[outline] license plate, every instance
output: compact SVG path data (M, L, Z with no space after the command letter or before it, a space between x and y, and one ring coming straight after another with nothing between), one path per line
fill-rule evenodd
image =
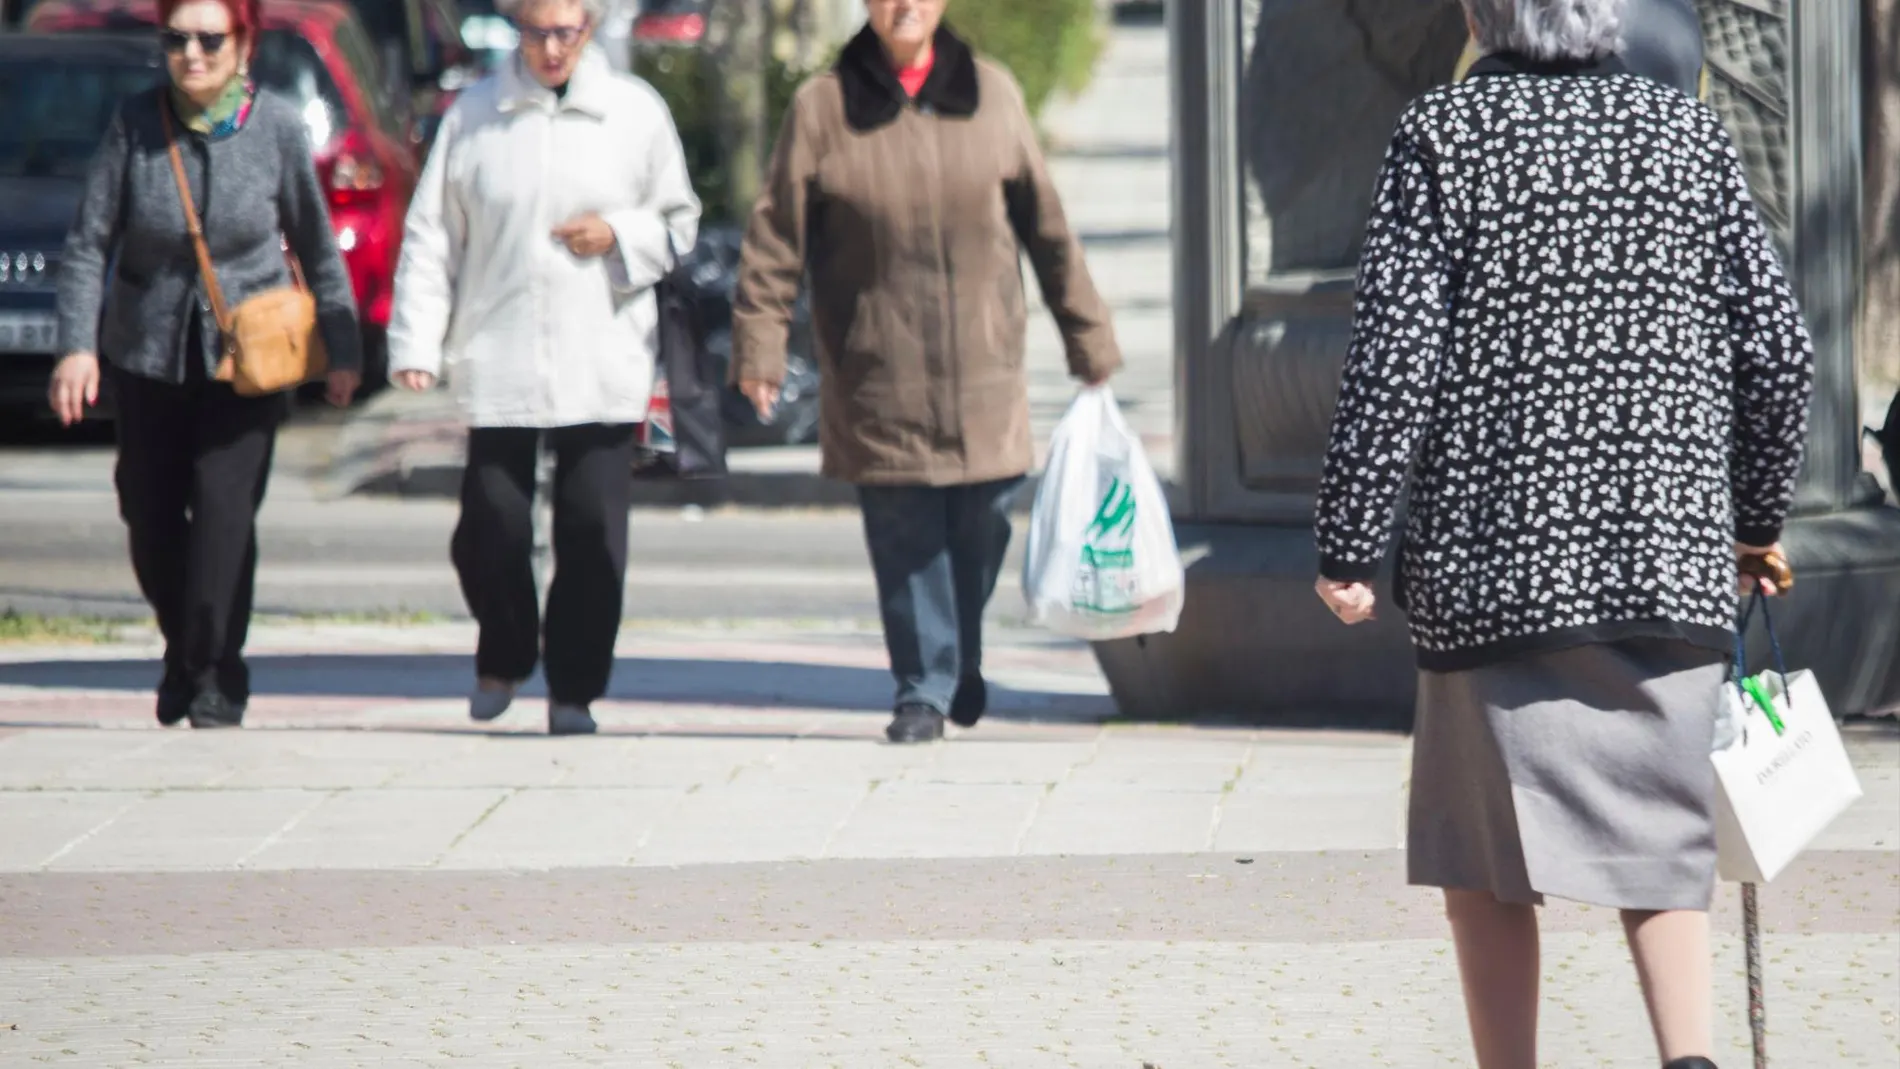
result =
M0 352L53 353L57 347L57 319L53 313L34 313L0 312Z

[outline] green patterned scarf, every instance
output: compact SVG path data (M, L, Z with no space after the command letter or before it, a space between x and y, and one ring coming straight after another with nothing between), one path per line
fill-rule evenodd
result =
M175 87L171 88L170 96L174 111L186 128L214 140L229 136L241 129L250 112L255 95L254 85L245 78L238 77L232 79L218 98L208 107L199 106Z

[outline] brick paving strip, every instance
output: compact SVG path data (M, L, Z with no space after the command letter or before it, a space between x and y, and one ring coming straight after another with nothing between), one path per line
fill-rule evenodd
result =
M0 959L425 946L884 941L1036 941L1256 942L1299 945L1438 939L1445 929L1436 894L1405 886L1401 852L1369 852L871 860L541 871L329 871L0 874ZM1763 924L1771 936L1890 936L1900 918L1900 868L1890 852L1846 851L1811 854L1763 893ZM1558 902L1544 912L1547 932L1605 932L1616 923L1611 912ZM1720 930L1738 930L1737 894L1725 886L1718 891L1713 924Z

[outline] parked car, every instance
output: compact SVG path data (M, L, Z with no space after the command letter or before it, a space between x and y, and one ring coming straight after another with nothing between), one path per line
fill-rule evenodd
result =
M707 0L640 0L638 13L633 21L631 36L637 45L690 45L702 42L707 28Z
M373 386L382 384L394 277L406 211L420 170L408 132L410 124L405 100L388 94L375 47L348 5L329 0L271 0L262 7L262 24L251 71L259 87L289 99L304 116L320 177L329 193L331 220L353 283L365 331L365 382ZM151 0L40 0L27 18L30 30L66 32L152 26L157 15Z
M0 36L0 99L5 101L6 122L0 124L0 413L8 423L50 414L45 398L51 369L60 351L54 285L66 233L82 196L85 174L120 101L163 78L162 58L152 35L80 37L11 33Z

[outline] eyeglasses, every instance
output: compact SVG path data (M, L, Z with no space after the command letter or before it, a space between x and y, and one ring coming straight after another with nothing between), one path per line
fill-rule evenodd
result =
M573 47L589 29L589 25L585 23L579 26L537 27L517 24L517 30L524 43L546 48L549 43L557 43L564 47Z
M171 29L160 30L159 37L162 49L168 54L180 54L186 51L190 43L195 40L203 54L208 56L220 53L231 34L224 33L190 32Z

